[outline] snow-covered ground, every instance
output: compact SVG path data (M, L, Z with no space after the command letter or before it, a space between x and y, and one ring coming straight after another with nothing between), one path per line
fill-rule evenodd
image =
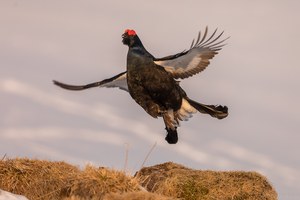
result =
M29 200L25 197L20 195L13 194L11 193L0 189L0 200Z

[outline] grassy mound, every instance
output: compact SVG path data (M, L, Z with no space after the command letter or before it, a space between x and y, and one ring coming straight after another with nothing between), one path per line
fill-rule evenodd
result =
M244 172L240 171L224 172L193 170L185 167L181 165L170 162L150 167L146 167L140 170L136 175L140 181L141 185L151 192L168 196L191 200L212 200L216 199L233 200L273 200L277 199L277 193L263 176L255 172Z
M185 199L189 200L204 199L222 199L227 200L258 199L272 200L277 199L277 195L271 186L264 177L254 172L222 172L191 170L180 165L172 163L167 163L150 167L143 168L133 177L127 175L123 172L100 167L87 166L82 170L64 162L55 162L38 160L24 159L8 159L0 160L0 189L26 196L29 200L48 199L81 200L93 199L114 200L123 200L127 199L138 200L158 200Z
M99 199L103 198L105 194L110 193L119 192L123 193L126 192L139 191L139 184L136 179L128 176L121 172L104 168L99 168L88 166L83 170L64 162L54 162L37 160L23 159L8 159L0 162L0 188L13 193L23 195L30 199L62 199L66 197L75 196L79 198L92 199Z

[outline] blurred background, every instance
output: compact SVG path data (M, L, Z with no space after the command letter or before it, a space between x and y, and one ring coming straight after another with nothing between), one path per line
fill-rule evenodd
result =
M60 1L16 0L0 0L0 157L24 157L53 160L62 160L80 166L90 163L127 171L132 174L139 170L151 148L155 147L146 161L147 166L169 161L176 162L195 169L257 171L265 175L279 193L279 199L298 199L300 192L300 137L299 76L300 72L298 54L300 50L300 24L299 1L170 1L146 1L129 0L125 1L67 0ZM188 48L200 30L204 30L207 25L211 34L216 27L220 31L225 31L224 37L230 36L227 44L213 60L207 69L198 75L181 81L182 86L191 98L203 103L228 105L230 114L225 120L218 120L206 115L197 114L187 122L183 122L179 130L179 144L169 145L164 141L165 133L163 121L151 118L131 98L128 93L118 89L96 88L79 92L63 90L51 84L53 79L72 84L84 84L108 78L125 70L127 52L128 48L121 43L121 35L126 28L135 29L148 51L158 58L176 53Z

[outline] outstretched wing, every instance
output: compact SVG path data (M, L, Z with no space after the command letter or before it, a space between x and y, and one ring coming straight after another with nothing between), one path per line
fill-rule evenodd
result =
M177 54L161 58L155 58L154 61L157 65L164 67L166 71L170 72L174 78L181 78L183 79L196 74L204 70L208 66L210 62L209 60L213 58L224 45L224 41L228 39L229 37L220 41L217 40L222 36L223 32L216 36L217 28L213 33L207 40L207 35L208 29L207 26L204 33L202 37L199 31L198 38L194 44L194 39L189 49Z
M85 85L72 85L66 84L53 80L53 83L58 86L65 89L72 90L82 90L94 87L106 87L110 88L114 87L118 87L123 90L128 91L127 81L126 76L126 71L125 71L111 78L106 79L101 81L92 83Z

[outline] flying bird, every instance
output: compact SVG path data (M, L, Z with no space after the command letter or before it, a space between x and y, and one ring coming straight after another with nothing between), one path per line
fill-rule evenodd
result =
M68 90L82 90L94 87L117 87L128 92L135 101L150 115L155 118L162 117L165 124L165 128L167 132L165 139L169 144L173 144L177 143L178 139L177 129L180 125L180 121L186 121L197 111L201 113L208 114L213 117L219 119L225 118L228 114L228 110L227 106L215 105L206 105L195 101L189 98L184 90L180 86L178 79L184 79L192 76L204 70L209 65L210 61L225 44L223 42L229 38L220 39L224 32L217 34L217 28L208 38L208 28L206 27L204 33L199 32L197 39L192 41L190 48L179 53L161 58L157 58L147 51L141 41L135 30L126 29L122 37L123 44L128 46L127 63L126 71L104 80L84 85L71 85L62 83L54 80L54 84Z

